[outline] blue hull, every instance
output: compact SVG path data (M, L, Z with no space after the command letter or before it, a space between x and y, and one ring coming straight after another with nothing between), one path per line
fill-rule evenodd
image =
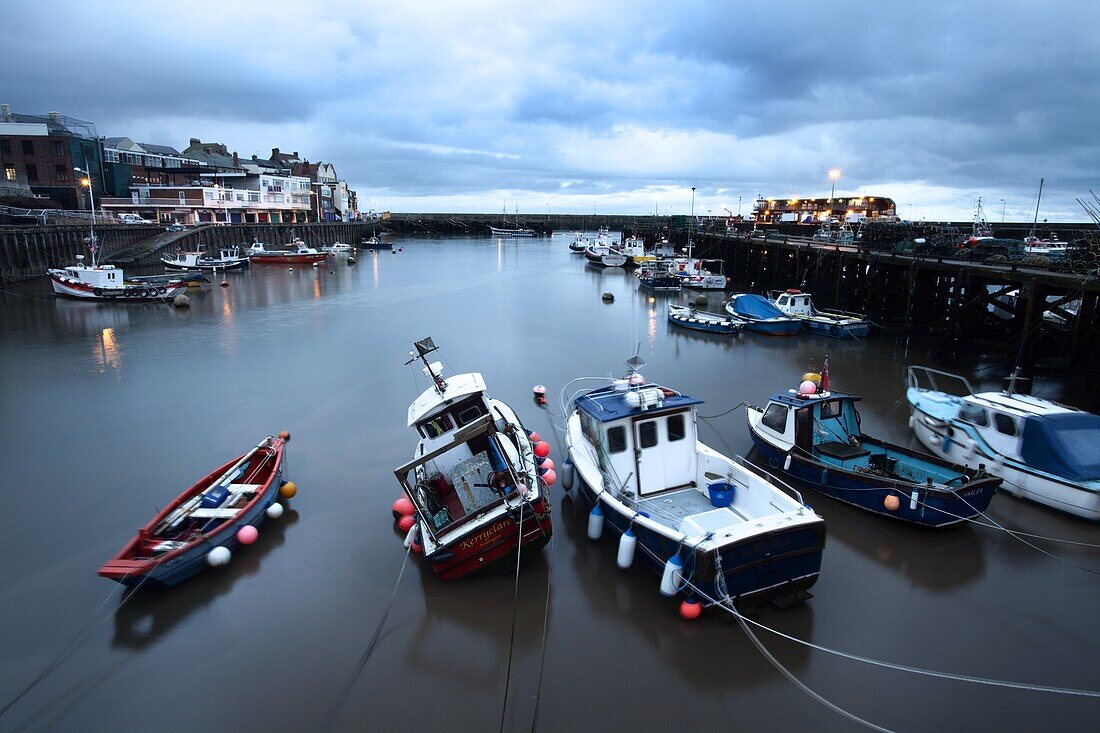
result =
M821 462L793 455L789 468L783 469L787 455L749 429L756 448L768 459L769 466L823 494L876 514L898 520L929 527L941 527L957 523L985 511L997 490L999 481L978 482L974 487L963 486L957 491L929 491L923 486L902 481L845 471ZM891 511L885 507L885 498L892 494L901 500L898 509ZM916 501L911 495L916 491Z
M850 324L831 324L809 321L805 321L806 330L813 334L840 339L863 338L869 335L871 325L867 322L861 322Z
M723 549L720 554L724 583L718 582L711 553L705 553L682 547L668 537L637 524L633 528L640 546L634 557L660 576L669 557L678 552L683 563L683 577L707 596L714 599L723 599L726 593L740 607L763 605L774 600L799 597L816 582L820 569L825 541L824 521L811 526L759 535ZM615 511L603 502L605 529L610 528L620 536L631 526L630 518ZM597 493L576 473L577 494L588 511L595 506ZM692 591L688 588L683 594L691 597Z
M240 545L236 537L238 530L246 525L261 527L267 518L266 509L278 499L282 474L282 465L266 493L253 507L240 516L237 520L221 531L209 536L205 541L174 558L158 565L149 573L129 576L119 581L128 586L149 586L172 587L190 578L209 567L206 558L209 552L216 547L225 547L235 552Z
M802 330L802 323L796 320L775 322L759 321L748 319L743 316L737 316L745 320L745 328L752 331L768 335L785 336L795 335Z

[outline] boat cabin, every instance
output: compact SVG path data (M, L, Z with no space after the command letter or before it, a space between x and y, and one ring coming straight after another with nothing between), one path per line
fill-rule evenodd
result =
M85 283L93 288L120 289L124 287L124 281L123 271L113 265L100 265L89 267L79 263L78 265L65 267L63 272L66 277Z
M781 293L772 293L770 298L777 308L787 315L800 316L813 316L817 314L813 304L811 294L802 292L797 289L789 289Z
M589 392L575 401L584 437L595 449L601 471L606 474L610 473L624 490L640 497L696 485L698 471L697 432L695 406L702 401L657 385L630 385L629 380L617 380L612 386Z

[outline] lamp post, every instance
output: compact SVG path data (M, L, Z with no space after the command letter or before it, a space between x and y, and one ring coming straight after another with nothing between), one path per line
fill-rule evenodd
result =
M831 190L829 202L831 206L835 193L835 184L836 180L840 177L841 173L840 169L833 169L829 170L828 175L831 180Z
M691 213L689 221L688 257L691 258L693 245L692 236L692 229L694 222L694 204L696 188L694 186L690 188L692 192L691 207Z
M1001 201L1002 205L1002 212L1001 223L1003 224L1005 220L1005 208L1006 200L1002 198L1000 201Z
M97 251L95 244L95 236L94 232L95 218L94 191L92 186L91 173L78 167L74 167L73 171L84 175L80 181L80 185L88 189L89 197L89 203L91 210L91 217L89 243L93 253L93 266L95 266L95 262Z

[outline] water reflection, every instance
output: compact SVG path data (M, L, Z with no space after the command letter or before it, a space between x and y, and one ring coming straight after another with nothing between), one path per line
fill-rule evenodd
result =
M114 328L104 328L101 332L96 347L93 351L100 373L105 373L108 367L112 368L117 374L121 368L121 353L116 340Z

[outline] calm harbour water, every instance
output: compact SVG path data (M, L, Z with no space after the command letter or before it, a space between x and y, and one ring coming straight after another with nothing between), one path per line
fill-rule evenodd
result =
M511 403L531 428L551 436L550 414L531 403L531 385L546 384L556 414L558 390L574 376L618 374L639 343L646 376L707 400L702 415L722 413L743 400L760 404L829 354L834 385L863 395L863 431L907 443L904 364L927 363L928 353L884 335L862 343L751 335L725 341L675 330L665 322L664 296L651 303L622 270L596 271L566 249L571 235L531 240L404 240L402 253L363 253L355 267L295 268L265 266L224 276L232 286L191 292L191 309L54 300L45 281L0 292L0 464L3 468L0 533L0 706L32 679L96 611L114 585L94 572L160 507L204 474L274 432L290 430L286 475L301 489L285 516L262 526L258 543L235 553L231 563L166 592L142 591L119 610L114 596L90 623L87 640L0 720L0 730L316 730L322 727L388 603L404 554L388 508L399 492L392 470L410 457L416 435L405 426L406 408L427 381L404 362L413 340L432 335L449 374L480 370L493 394ZM851 730L857 727L804 695L770 666L736 625L718 617L683 623L646 569L617 570L614 539L586 540L586 516L555 486L555 538L522 570L505 730L532 730L546 608L549 614L537 727L541 730ZM927 531L885 521L809 492L806 499L826 519L828 539L821 575L808 604L755 613L760 622L827 647L936 670L1100 690L1099 578L980 526ZM496 730L500 726L512 617L512 575L445 584L411 557L379 644L335 717L334 729ZM761 634L761 640L800 680L839 705L892 730L1097 730L1100 704L1093 700L977 686L868 667ZM994 499L991 516L1021 530L1086 542L1100 542L1099 528L1002 495ZM700 425L702 439L723 452L747 453L752 445L740 409ZM1100 569L1100 550L1043 543L1062 558ZM555 436L553 458L562 461L564 444Z

